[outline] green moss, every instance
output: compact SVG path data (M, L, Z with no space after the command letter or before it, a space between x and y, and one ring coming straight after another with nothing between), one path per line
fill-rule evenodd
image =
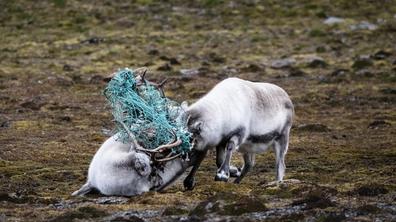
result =
M108 214L104 211L93 207L81 207L76 210L67 212L61 215L51 219L48 221L58 222L62 222L71 221L75 219L86 219L103 217L107 215Z

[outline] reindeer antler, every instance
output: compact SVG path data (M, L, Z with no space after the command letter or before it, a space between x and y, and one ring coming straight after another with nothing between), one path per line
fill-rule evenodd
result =
M119 122L121 124L126 131L128 135L132 141L132 142L135 147L135 149L139 149L137 150L143 149L137 141L135 136L125 124L125 123L121 121L116 121Z

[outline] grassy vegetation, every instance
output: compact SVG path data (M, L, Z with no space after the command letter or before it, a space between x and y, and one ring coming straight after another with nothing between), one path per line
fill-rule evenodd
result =
M0 220L84 220L115 217L177 220L182 216L193 216L205 203L222 194L243 199L242 212L252 212L248 201L258 201L264 205L261 213L229 216L234 220L305 220L315 218L319 221L352 220L394 220L395 176L396 149L395 138L396 114L395 110L396 50L396 1L388 1L307 1L303 0L283 1L230 1L226 0L164 1L141 0L129 2L116 0L96 1L59 0L31 1L0 1ZM194 102L219 81L230 76L278 84L289 93L296 107L296 116L287 161L286 179L299 179L300 183L287 183L283 186L275 187L265 185L275 179L273 152L258 156L253 172L239 185L213 182L215 171L214 151L210 154L198 173L196 190L184 192L180 181L163 193L149 193L120 202L110 198L110 204L102 204L100 195L93 195L86 198L71 198L70 193L75 190L85 181L88 165L95 151L106 138L105 133L113 128L112 118L102 94L107 76L119 68L147 66L151 71L148 78L157 81L167 77L171 78L165 93L174 100ZM225 208L206 216L228 218L226 209L238 206L225 199L217 203ZM283 58L293 58L296 62L287 68L271 68L272 62ZM364 21L375 24L376 30L350 28ZM343 23L328 25L322 22L330 16L344 18ZM199 74L189 77L181 74L180 69L197 69ZM312 65L312 56L320 56L326 65ZM233 162L241 164L240 156L236 155ZM120 212L133 211L137 212L120 216Z

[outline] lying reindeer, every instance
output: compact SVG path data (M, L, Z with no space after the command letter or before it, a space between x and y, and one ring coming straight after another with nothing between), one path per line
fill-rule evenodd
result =
M164 163L162 171L152 166L152 162L149 155L145 152L141 151L133 142L126 144L117 141L117 134L108 139L100 148L95 155L89 167L87 182L78 190L71 195L76 196L81 196L96 190L105 195L110 195L131 196L141 194L150 190L160 191L174 182L195 160L193 153L190 157L190 161L185 161L181 158L176 158ZM171 145L166 148L171 148Z
M146 149L140 146L135 137L124 123L119 122L129 135L129 142L125 144L117 140L118 134L111 137L102 145L94 156L89 168L87 182L78 190L73 193L72 196L84 195L94 190L106 195L113 195L130 196L137 195L152 190L159 191L165 188L171 184L189 167L197 160L194 151L190 152L188 160L184 159L178 155L172 155L171 149L176 146L180 145L181 141L176 136L174 132L175 139L171 142L151 150ZM181 106L167 107L173 110L173 117L169 117L176 120L181 119L187 107L187 103L182 103ZM146 68L135 70L138 74L137 78L138 90L148 82L145 78ZM162 154L165 150L170 154L161 159L157 159L157 154ZM162 87L165 81L160 84L150 83L156 87L163 94Z
M293 105L287 93L282 89L275 85L267 83L256 83L243 80L236 78L229 78L219 83L206 95L188 108L186 113L188 128L193 135L195 145L193 148L197 153L197 159L191 172L184 182L184 186L188 189L192 189L194 185L194 175L207 151L211 147L216 147L217 153L216 163L218 168L215 180L226 181L230 178L230 169L232 173L231 176L237 176L235 183L239 183L255 164L255 154L266 151L273 143L276 155L276 181L282 181L284 176L285 168L284 158L288 148L290 127L291 128L294 111ZM237 172L235 168L230 167L230 161L232 153L235 149L243 154L244 164L241 172Z

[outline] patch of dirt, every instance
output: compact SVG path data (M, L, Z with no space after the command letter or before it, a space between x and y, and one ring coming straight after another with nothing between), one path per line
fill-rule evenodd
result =
M177 221L187 218L200 221L202 216L191 213L212 204L210 220L249 221L265 220L270 221L390 221L395 220L396 170L396 114L394 110L396 102L395 86L396 78L395 24L396 5L394 1L298 1L231 1L227 0L165 1L140 0L131 2L119 1L80 1L58 0L30 1L17 0L0 2L0 154L0 221L68 221L72 220ZM286 161L286 180L301 181L268 186L275 178L275 161L273 152L257 155L255 166L239 185L215 182L215 152L211 150L197 174L196 187L193 191L183 191L181 179L163 193L150 192L138 197L127 198L105 197L95 194L80 199L69 196L85 182L89 163L95 152L112 131L114 124L102 92L112 73L123 67L137 68L143 66L149 67L148 79L154 81L170 79L165 87L166 95L175 100L193 102L225 78L234 76L250 80L275 83L285 89L292 98L296 114ZM342 22L330 25L323 22L330 17L340 18ZM235 154L232 159L235 165L242 166L241 154Z

